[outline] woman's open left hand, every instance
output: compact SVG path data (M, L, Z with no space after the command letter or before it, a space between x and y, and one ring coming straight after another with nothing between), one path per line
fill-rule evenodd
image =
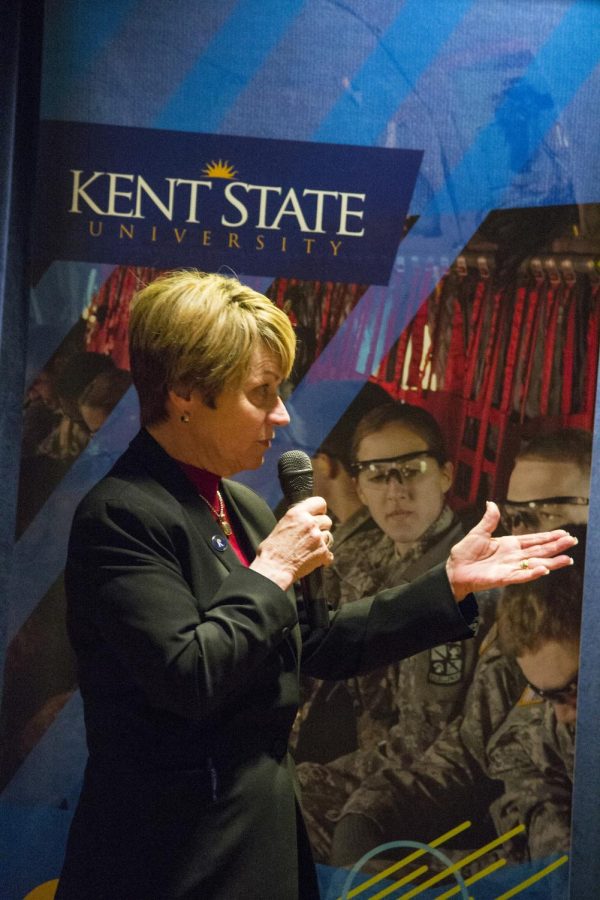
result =
M529 534L498 537L491 537L499 522L500 515L497 505L488 500L485 514L479 523L452 549L446 565L447 574L456 600L460 602L468 593L534 580L556 569L572 564L572 559L564 553L578 541L564 530Z

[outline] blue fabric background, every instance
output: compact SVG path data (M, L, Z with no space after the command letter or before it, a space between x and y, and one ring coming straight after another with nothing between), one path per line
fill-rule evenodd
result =
M410 212L420 217L401 247L404 268L410 273L423 271L427 259L450 263L492 209L600 202L599 101L600 4L594 0L226 0L184 0L168 6L158 0L48 0L45 4L9 2L0 11L0 96L5 126L0 134L0 490L3 513L0 524L0 664L9 641L63 567L67 527L75 503L119 453L136 426L136 400L129 392L94 445L89 447L16 545L13 538L21 401L24 381L40 369L111 271L112 266L55 260L28 296L25 283L37 118L197 132L425 150ZM69 814L57 807L70 806L77 793L84 755L79 698L71 700L0 798L0 855L11 857L10 867L0 870L0 895L7 900L20 900L28 890L57 875ZM575 815L570 894L574 900L596 897L600 877L600 829L599 804L600 614L595 587L600 581L600 548L592 539L588 552L575 795ZM353 314L377 316L383 303L391 344L417 310L406 289L411 280L394 270L387 290L368 289ZM306 417L307 385L301 384L292 397L293 416L308 423L305 445L316 446L353 397L341 391L327 397L328 416L317 422ZM344 376L343 330L352 327L351 315L310 371L312 403L322 373L334 367ZM283 434L264 468L246 480L274 503L278 499L273 465L287 443ZM600 498L600 461L595 453L592 494ZM592 503L590 534L600 527L600 502ZM566 897L564 873L554 883L552 896ZM390 347L375 347L375 366ZM503 886L504 891L519 880L514 873ZM41 26L44 30L42 71L40 67Z

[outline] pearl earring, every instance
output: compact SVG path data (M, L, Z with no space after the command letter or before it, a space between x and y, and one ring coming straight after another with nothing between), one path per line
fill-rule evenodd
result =
M180 416L180 421L185 424L188 424L190 421L190 414L186 412Z

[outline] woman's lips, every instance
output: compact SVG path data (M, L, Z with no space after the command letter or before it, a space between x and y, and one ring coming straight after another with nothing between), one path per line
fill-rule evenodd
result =
M410 517L414 515L414 512L410 510L392 510L386 514L387 518L401 518L401 519Z

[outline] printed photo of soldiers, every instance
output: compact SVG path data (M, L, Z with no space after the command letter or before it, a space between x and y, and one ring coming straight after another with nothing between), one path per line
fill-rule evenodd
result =
M483 641L462 712L451 720L425 751L408 766L394 755L392 741L379 747L379 756L371 755L372 772L363 771L361 781L345 781L346 800L342 808L334 802L338 795L326 790L328 782L321 783L321 800L308 794L308 820L323 859L334 865L349 865L381 843L394 840L414 840L428 842L467 819L474 823L463 839L469 847L477 846L496 833L488 813L502 788L491 768L490 754L496 736L526 689L527 679L513 655L506 655L499 641L497 624L493 626ZM505 530L516 533L533 532L549 528L576 528L588 521L592 435L582 430L564 429L534 438L518 455L509 482L506 502L501 505Z
M544 210L544 216L516 210L493 212L445 274L377 368L361 343L356 357L397 402L429 411L440 428L453 471L443 504L465 525L487 498L503 500L502 528L509 533L531 532L587 522L592 428L598 358L600 279L590 255L597 252L599 231L587 208L571 206ZM464 690L449 717L429 712L465 664L461 648L444 646L435 660L431 654L420 692L414 679L425 674L414 659L372 685L359 681L329 698L355 710L357 750L347 754L348 739L334 756L338 735L333 718L315 716L317 702L300 727L300 774L307 820L318 861L336 865L350 865L383 841L430 840L468 818L474 825L454 843L457 848L478 846L497 835L489 808L498 795L499 782L488 774L487 745L527 686L518 664L500 650L494 618L499 595L486 597L473 666L466 662ZM365 497L364 470L354 469L357 490L373 520L383 529L384 539L336 563L327 576L337 580L337 602L350 602L357 595L382 588L389 573L409 578L411 567L378 517L376 499ZM365 323L362 341L372 348L389 341L386 315ZM327 743L327 755L313 752L320 733L335 732ZM402 480L384 465L381 473L394 489ZM402 454L403 450L384 451L382 459ZM376 453L354 457L361 462L376 458ZM414 719L405 708L415 705ZM401 707L408 723L403 729Z
M352 469L358 496L383 535L381 539L365 541L357 553L339 558L337 551L333 575L339 578L339 603L346 603L393 585L410 582L447 558L450 549L464 534L463 524L447 503L446 496L452 484L453 469L438 422L425 409L405 403L388 402L371 410L358 424L352 440ZM445 644L417 655L401 663L352 680L344 684L355 712L357 750L326 763L304 760L297 768L311 838L319 859L327 862L335 819L354 790L358 788L365 777L393 758L397 766L408 767L428 748L449 721L461 712L477 660L477 650L493 618L493 597L479 596L480 628L475 639ZM331 734L331 722L321 717L321 730ZM306 725L311 722L311 711L304 711ZM327 684L321 690L336 690Z

